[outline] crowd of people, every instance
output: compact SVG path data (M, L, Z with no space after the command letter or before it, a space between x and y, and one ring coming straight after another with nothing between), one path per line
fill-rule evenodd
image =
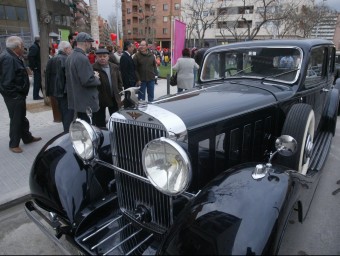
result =
M91 35L84 32L69 34L68 41L59 41L58 48L54 53L50 47L49 52L50 57L45 68L45 95L56 100L61 117L64 132L68 132L71 122L77 118L90 122L99 127L106 127L106 111L112 114L124 104L121 99L122 91L132 87L139 87L138 94L138 101L154 101L154 89L159 73L159 66L168 66L171 62L169 49L151 50L143 39L138 45L130 41L125 41L122 47L116 47L99 45L98 49L92 47L94 41ZM29 130L30 125L26 115L26 99L30 87L28 71L33 70L33 100L43 99L38 92L42 90L41 81L40 38L36 37L26 56L27 50L22 39L17 36L9 36L6 41L6 47L0 55L0 92L4 99L10 117L9 148L13 153L21 153L20 141L27 144L41 140L41 137L34 137ZM183 55L172 68L178 72L178 91L186 90L194 85L196 72L199 67L199 50L194 52L186 48L182 51ZM93 116L91 121L87 114L87 108L91 108Z

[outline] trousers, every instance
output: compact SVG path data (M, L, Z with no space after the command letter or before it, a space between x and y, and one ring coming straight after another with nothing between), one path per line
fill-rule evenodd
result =
M26 116L26 97L22 97L14 99L10 97L4 96L4 100L9 114L10 122L10 126L9 135L10 139L9 143L9 147L13 148L19 146L21 138L24 143L29 143L34 138L29 130L29 122Z

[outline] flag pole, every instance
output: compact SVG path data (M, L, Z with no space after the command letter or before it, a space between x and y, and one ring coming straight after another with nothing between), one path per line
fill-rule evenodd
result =
M171 40L170 44L171 54L171 58L170 63L171 67L170 75L171 77L173 73L172 68L173 64L174 50L174 42L173 44L174 40L174 18L171 14Z

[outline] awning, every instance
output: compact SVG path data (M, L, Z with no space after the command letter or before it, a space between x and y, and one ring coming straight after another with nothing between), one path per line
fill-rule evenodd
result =
M58 34L54 32L50 32L49 35L49 37L59 37L59 34Z

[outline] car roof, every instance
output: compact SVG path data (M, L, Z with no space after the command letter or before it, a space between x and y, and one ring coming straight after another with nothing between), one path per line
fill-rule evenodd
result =
M269 46L296 46L306 50L309 49L314 46L321 45L327 45L334 46L333 42L328 40L322 39L269 39L267 40L259 40L240 42L217 46L209 48L206 52L206 54L212 51L217 51L230 49L242 47L248 47Z

